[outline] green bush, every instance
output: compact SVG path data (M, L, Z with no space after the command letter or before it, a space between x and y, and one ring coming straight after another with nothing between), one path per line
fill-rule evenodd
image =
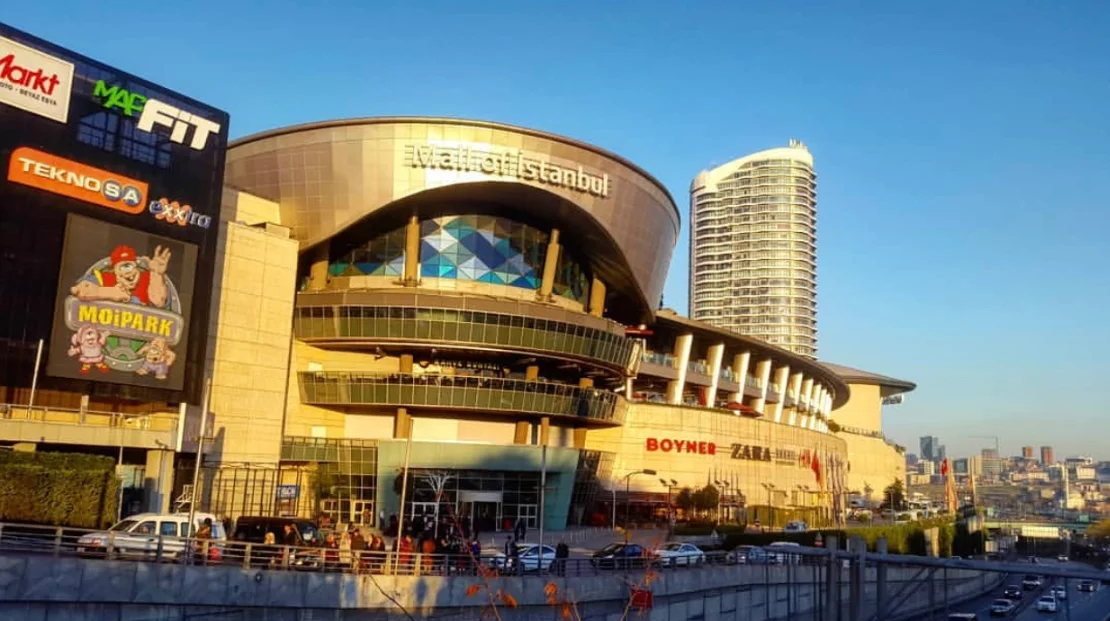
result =
M836 536L842 544L852 537L862 537L866 542L869 550L874 551L877 542L881 537L887 540L888 552L894 554L925 555L927 550L925 532L929 528L938 527L938 547L940 556L950 556L956 534L955 524L950 516L928 520L873 527L856 527L845 529L824 529L790 533L781 532L751 533L740 531L728 532L717 530L724 538L724 548L730 549L740 545L765 546L778 541L790 541L805 546L814 546L819 532L826 542L829 536Z
M114 519L118 500L119 482L115 474L115 462L109 457L81 454L0 452L0 520L88 528L97 528L109 525Z

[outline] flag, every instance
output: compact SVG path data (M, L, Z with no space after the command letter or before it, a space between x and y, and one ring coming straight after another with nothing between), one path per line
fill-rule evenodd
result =
M949 511L955 514L958 509L958 496L955 485L954 474L949 467L948 459L946 458L942 461L941 470L942 476L945 476L945 495L947 506Z
M824 474L821 467L821 463L815 450L811 456L810 466L814 473L817 484L823 491L825 482L824 479Z

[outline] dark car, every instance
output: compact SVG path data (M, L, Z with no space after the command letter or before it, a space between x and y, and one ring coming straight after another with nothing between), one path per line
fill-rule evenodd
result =
M1088 580L1081 580L1077 586L1077 590L1081 592L1094 592L1097 590L1097 586L1094 581Z
M264 564L283 558L276 550L254 547L264 543L266 534L273 533L277 546L285 545L285 525L293 526L293 545L301 548L290 555L288 560L289 566L295 569L317 569L323 560L317 551L306 551L302 547L313 547L320 544L320 536L316 527L310 520L264 516L242 516L236 520L228 552L229 560L243 558L246 553L245 544L252 544L251 565Z
M1003 590L1003 598L1010 599L1016 601L1021 600L1023 596L1022 590L1019 586L1013 585L1008 585Z
M1033 574L1028 574L1023 579L1021 584L1024 589L1029 591L1034 590L1042 586L1043 582L1040 576Z
M637 544L613 543L594 553L591 558L591 564L600 569L628 569L643 568L647 566L651 560L643 547Z

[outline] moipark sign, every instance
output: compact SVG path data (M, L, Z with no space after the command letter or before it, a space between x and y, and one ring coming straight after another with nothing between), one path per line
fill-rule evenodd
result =
M612 182L608 174L589 172L580 165L572 168L554 164L547 160L526 154L521 149L498 151L464 145L412 144L405 146L405 164L413 168L434 169L517 179L584 193L605 199L610 195Z

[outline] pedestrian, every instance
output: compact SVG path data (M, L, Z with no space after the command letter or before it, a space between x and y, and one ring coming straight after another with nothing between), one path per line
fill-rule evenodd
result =
M527 527L523 518L518 518L515 529L514 529L517 541L522 541L525 539L527 531Z
M411 563L414 544L411 535L405 534L400 540L398 547L398 563L401 569L406 572L411 572Z
M423 573L428 574L432 572L433 564L435 560L436 547L436 541L431 536L427 536L421 541L420 550L422 554L422 569Z
M353 532L351 539L351 547L352 565L357 571L363 568L363 557L367 549L367 542L361 533L360 529L356 528Z
M209 553L210 541L212 537L212 518L205 518L203 524L197 531L195 537L196 541L194 544L194 558L195 564L206 564Z
M335 571L339 565L339 543L334 533L328 533L324 543L324 566L326 571Z
M383 538L374 534L371 539L369 547L369 553L371 560L370 571L376 573L381 573L386 554L386 550Z
M569 548L565 542L561 541L556 545L556 571L558 575L565 576L566 566L569 555Z

